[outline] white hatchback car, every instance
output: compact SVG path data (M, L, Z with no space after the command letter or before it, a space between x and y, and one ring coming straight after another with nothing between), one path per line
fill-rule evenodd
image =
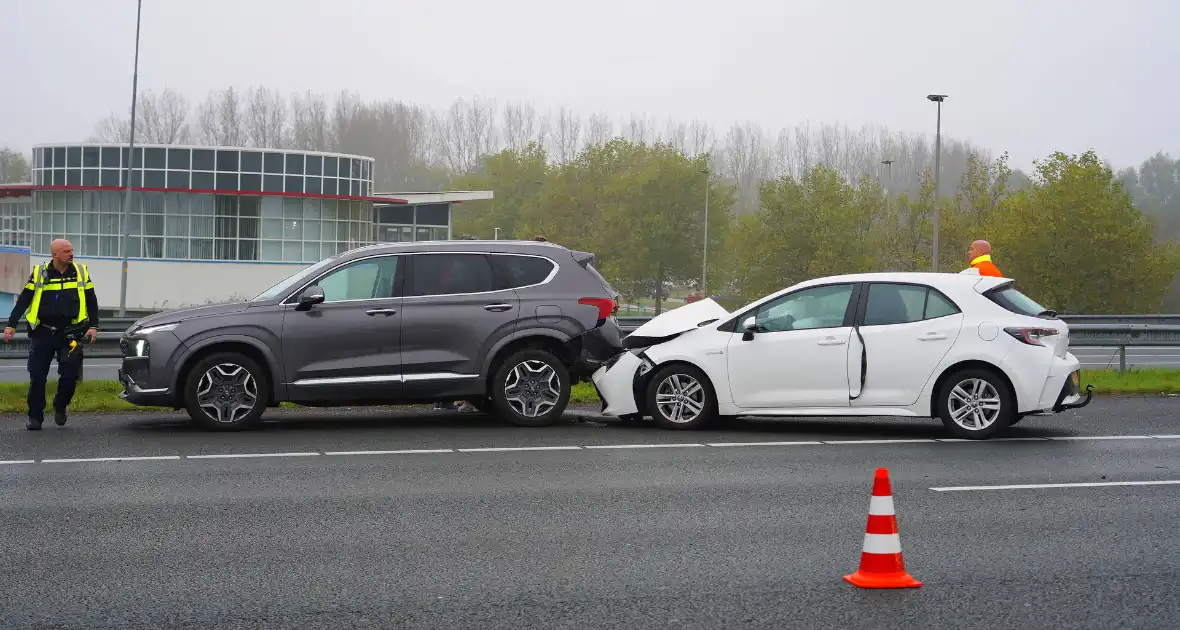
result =
M940 418L955 438L988 439L1029 414L1056 413L1090 403L1092 386L1081 396L1078 359L1069 352L1068 324L1014 288L1014 280L968 274L916 273L876 273L827 277L803 282L758 300L731 314L710 298L666 312L648 321L625 339L626 349L592 375L605 415L632 418L649 416L668 429L697 429L720 416L891 416Z

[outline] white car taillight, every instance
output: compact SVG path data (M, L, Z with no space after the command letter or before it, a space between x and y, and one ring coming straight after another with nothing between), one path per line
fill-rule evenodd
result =
M1058 330L1050 328L1025 328L1013 327L1011 328L1005 328L1005 331L1014 338L1028 345L1043 346L1042 339L1060 334Z

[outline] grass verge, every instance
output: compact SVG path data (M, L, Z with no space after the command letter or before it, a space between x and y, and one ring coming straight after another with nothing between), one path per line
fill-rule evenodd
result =
M1095 395L1180 395L1180 370L1170 369L1130 370L1122 375L1112 370L1082 371L1082 383L1095 385ZM139 407L125 402L119 398L121 388L116 381L83 381L78 387L69 410L75 412L108 412L162 409ZM26 413L27 383L0 383L0 413ZM570 398L570 405L598 405L599 399L590 383L580 383L573 388ZM46 388L47 407L52 407L52 400L57 388L57 381L51 381Z

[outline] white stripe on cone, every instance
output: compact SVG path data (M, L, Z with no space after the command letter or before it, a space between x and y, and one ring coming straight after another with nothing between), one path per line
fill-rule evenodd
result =
M863 548L863 552L873 554L901 554L901 549L900 538L898 534L870 534L866 533Z
M889 496L872 496L870 502L869 511L869 515L884 516L891 516L895 515L893 502L893 498L890 494Z

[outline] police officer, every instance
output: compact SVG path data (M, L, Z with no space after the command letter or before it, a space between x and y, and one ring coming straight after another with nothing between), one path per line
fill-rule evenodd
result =
M54 403L56 424L61 427L67 423L66 409L72 398L82 370L82 341L85 337L91 344L96 340L98 323L96 294L86 266L73 263L73 245L63 238L51 242L51 262L34 266L29 281L15 303L4 332L4 341L9 343L15 334L15 326L26 310L30 345L28 365L31 381L27 397L28 411L27 430L41 430L45 405L45 386L51 362L56 358L58 362L59 384Z

